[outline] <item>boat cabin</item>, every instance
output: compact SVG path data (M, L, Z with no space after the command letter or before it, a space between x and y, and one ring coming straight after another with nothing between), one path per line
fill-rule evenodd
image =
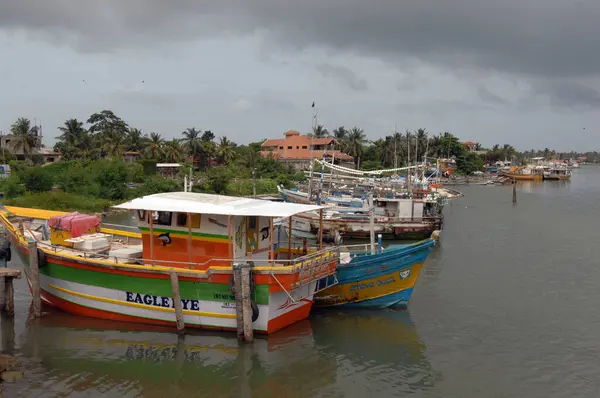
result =
M321 206L271 202L261 200L186 192L178 192L151 195L136 199L115 207L132 210L142 234L144 260L153 264L204 269L216 265L229 265L233 262L252 261L265 263L286 257L282 252L287 252L287 259L293 258L290 241L280 242L273 224L273 218L290 218L296 214L308 211L320 210Z

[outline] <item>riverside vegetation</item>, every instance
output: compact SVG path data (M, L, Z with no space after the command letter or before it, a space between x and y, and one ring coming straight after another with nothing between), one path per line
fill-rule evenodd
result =
M157 133L144 134L141 130L130 126L109 109L91 115L85 123L71 118L58 128L60 133L54 148L62 154L62 161L41 167L42 160L33 150L41 145L37 129L27 118L19 118L11 127L13 149L24 153L21 161L7 151L2 154L2 162L11 165L11 176L0 182L0 191L4 193L3 204L54 210L93 212L105 210L113 203L148 194L181 190L183 177L193 171L194 180L193 191L241 196L252 195L254 182L257 194L277 193L277 185L293 186L305 178L303 174L269 156L264 157L260 154L262 141L240 146L225 137L218 138L209 130L187 129L181 133L181 137L167 140ZM453 134L446 133L430 136L424 128L413 132L395 133L374 141L368 141L363 130L355 126L348 130L341 126L329 133L322 125L317 125L310 134L316 137L333 136L337 141L338 148L354 157L356 167L367 170L406 165L410 162L421 162L424 158L455 157L459 173L466 174L483 169L484 162L508 158L518 158L543 152L519 153L510 145L495 146L484 155L468 151ZM156 174L156 162L182 163L179 178L169 179ZM140 159L132 163L125 163L122 156L127 152L140 152ZM547 149L542 153L557 157L561 155Z

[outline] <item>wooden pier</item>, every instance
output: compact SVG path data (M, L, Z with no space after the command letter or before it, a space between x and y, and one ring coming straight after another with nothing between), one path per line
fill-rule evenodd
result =
M2 311L9 315L14 315L14 292L13 279L21 279L21 270L17 269L7 268L0 268L0 276L4 278L4 283L3 298L2 302L4 303Z

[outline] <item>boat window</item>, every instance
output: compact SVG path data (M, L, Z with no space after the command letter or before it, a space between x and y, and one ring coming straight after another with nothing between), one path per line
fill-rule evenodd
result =
M172 217L172 212L168 212L160 211L158 212L153 212L153 220L154 224L159 225L171 225Z
M200 228L201 222L201 214L191 214L191 228L197 229Z
M138 219L141 221L144 221L145 217L145 210L137 210Z
M292 149L293 147L292 146L288 146L287 149Z
M302 146L302 149L307 149L307 146Z
M249 222L248 229L251 230L255 230L257 226L256 227L257 222L257 218L256 216L252 216L250 217L249 218Z
M187 214L185 213L177 213L177 226L182 227L186 227L187 225Z

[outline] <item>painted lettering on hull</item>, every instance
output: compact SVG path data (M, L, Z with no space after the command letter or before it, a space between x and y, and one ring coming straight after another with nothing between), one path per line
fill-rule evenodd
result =
M380 278L373 281L358 283L350 286L350 292L354 292L372 288L389 284L394 283L396 280L394 276L389 276Z
M166 308L174 308L174 301L171 297L156 296L147 294L143 294L131 292L126 292L126 301L139 304L143 304L151 306ZM199 300L189 299L183 299L182 297L181 301L183 310L200 311Z

